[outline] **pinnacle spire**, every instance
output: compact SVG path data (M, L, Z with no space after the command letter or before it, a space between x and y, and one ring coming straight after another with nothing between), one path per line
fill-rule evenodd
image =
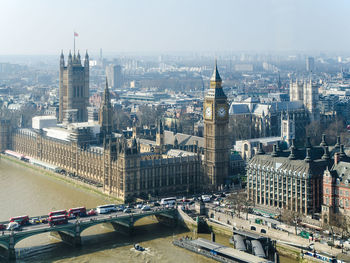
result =
M213 73L211 78L210 81L217 82L221 82L222 80L218 71L217 66L217 59L215 59L215 65Z

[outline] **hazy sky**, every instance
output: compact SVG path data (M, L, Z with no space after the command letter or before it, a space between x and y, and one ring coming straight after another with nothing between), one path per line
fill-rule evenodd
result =
M80 34L76 41L78 49L96 52L101 48L106 52L160 52L183 51L280 51L289 50L312 51L348 51L350 47L350 1L346 0L107 0L106 0L0 0L0 54L57 54L62 49L66 52L73 47L73 30Z

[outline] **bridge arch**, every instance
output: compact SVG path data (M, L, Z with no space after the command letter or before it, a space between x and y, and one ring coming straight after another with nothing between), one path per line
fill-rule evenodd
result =
M15 245L21 241L22 241L33 236L38 235L54 232L64 232L73 235L75 234L74 230L66 229L61 229L51 228L46 231L42 232L37 232L25 233L25 232L20 234L15 235L14 242L15 240Z
M9 244L8 243L4 241L0 241L0 247L1 247L7 250L9 246Z
M124 227L128 227L132 228L136 222L142 219L143 218L154 216L162 216L174 219L176 218L175 213L176 212L170 211L159 211L159 213L149 213L131 214L128 216L122 217L124 216L115 217L102 221L90 221L87 225L86 223L81 225L80 228L80 234L82 234L85 230L98 225L107 223L118 224Z

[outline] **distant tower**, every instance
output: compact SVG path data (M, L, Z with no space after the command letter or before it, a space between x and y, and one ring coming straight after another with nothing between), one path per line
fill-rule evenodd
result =
M210 80L210 88L206 96L203 109L204 119L204 156L205 168L206 186L213 190L214 190L223 185L228 177L229 157L228 132L228 105L227 98L221 86L222 81L218 71L216 61L213 74Z
M318 105L319 97L318 89L319 87L317 84L312 82L311 77L309 80L304 82L304 92L303 97L304 105L310 116L310 120L312 121L320 119L319 118L319 111L317 105Z
M303 94L304 96L303 89L303 83L296 80L294 83L291 79L290 84L290 91L289 93L290 97L290 101L302 101L303 99Z
M282 88L282 84L280 76L280 72L278 75L278 79L277 86L279 90Z
M309 72L314 72L315 68L315 62L313 57L307 57L306 60L306 71Z
M62 51L60 58L59 88L59 121L62 122L66 119L69 119L68 115L74 111L74 115L76 115L76 121L80 122L84 122L88 120L88 115L87 108L89 104L89 57L87 51L85 57L84 66L82 66L79 51L77 57L74 53L73 57L69 52L67 66L65 66L64 56Z
M99 123L101 127L101 131L100 132L102 141L108 134L109 136L112 132L112 117L113 117L112 113L112 108L110 100L110 94L108 86L108 82L106 78L106 84L103 97L102 99L102 103L100 108L99 117Z

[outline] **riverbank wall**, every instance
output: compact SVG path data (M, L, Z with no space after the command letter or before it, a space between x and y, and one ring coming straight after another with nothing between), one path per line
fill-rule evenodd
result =
M80 181L76 179L51 171L45 169L34 165L27 162L22 161L10 156L1 153L0 156L0 160L3 159L7 160L32 170L40 172L40 174L45 175L43 176L48 176L57 180L62 181L69 184L74 186L74 187L82 189L93 193L103 197L104 198L109 201L113 201L119 203L123 203L122 200L113 196L108 195L104 193L101 187L97 187Z

